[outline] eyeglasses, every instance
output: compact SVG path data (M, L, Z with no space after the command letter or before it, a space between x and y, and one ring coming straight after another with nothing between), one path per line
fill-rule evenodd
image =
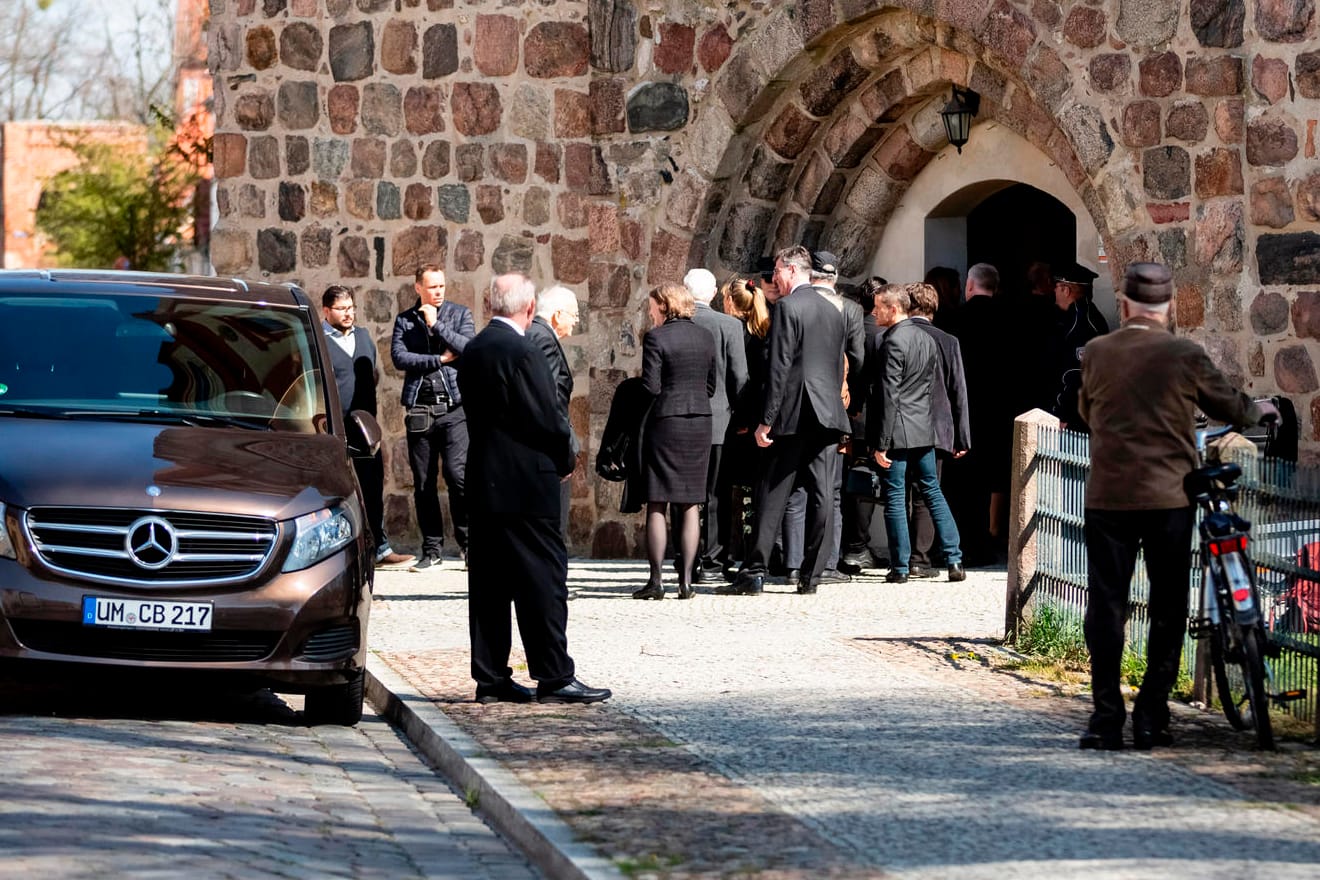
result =
M355 310L355 305L351 303L350 304L333 306L329 307L329 310L339 312L350 312Z

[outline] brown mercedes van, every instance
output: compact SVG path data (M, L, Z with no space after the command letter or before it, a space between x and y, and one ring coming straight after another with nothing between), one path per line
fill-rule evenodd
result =
M374 569L361 498L349 455L372 453L380 438L375 421L364 412L342 417L317 307L297 286L142 273L0 271L0 661L0 674L38 662L147 667L249 677L276 690L306 693L305 716L310 723L355 724L361 716L367 632Z

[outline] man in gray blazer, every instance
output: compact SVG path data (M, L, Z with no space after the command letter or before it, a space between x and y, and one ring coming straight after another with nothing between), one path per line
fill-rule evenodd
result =
M908 524L906 496L909 469L916 471L912 482L930 509L941 553L946 561L950 581L965 580L957 527L940 488L935 466L937 437L933 412L934 386L938 378L939 348L932 337L909 319L909 295L904 285L887 285L876 294L874 310L878 323L889 328L880 346L877 384L872 390L868 434L875 461L882 468L885 493L885 522L892 568L887 577L889 583L907 583L911 550Z
M693 582L702 582L707 574L718 574L726 561L725 550L730 534L729 505L721 503L722 482L719 478L724 440L729 427L732 407L749 379L743 338L744 328L737 319L712 309L710 305L716 291L716 278L707 269L695 268L684 276L684 286L693 296L695 308L692 321L710 333L715 343L716 359L716 388L710 400L712 412L712 444L707 477L706 500L703 512L699 556L693 575ZM676 534L671 542L676 549L679 545ZM675 518L670 527L677 528L679 522Z
M720 594L758 595L762 590L770 553L782 522L788 498L795 485L804 485L808 496L803 562L799 594L815 593L825 558L821 551L830 528L833 469L840 439L851 430L841 397L843 382L844 321L840 312L810 285L811 258L807 249L797 246L781 250L776 256L774 280L781 294L769 329L766 385L761 422L753 434L764 453L763 472L754 491L755 518L752 547L736 580L716 590ZM849 370L861 369L861 363L849 363Z

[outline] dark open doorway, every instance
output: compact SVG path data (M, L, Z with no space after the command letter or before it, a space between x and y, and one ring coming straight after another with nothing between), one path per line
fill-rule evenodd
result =
M988 196L967 214L967 259L969 265L981 262L989 263L999 268L1002 291L1011 296L1026 292L1026 272L1029 265L1037 260L1052 264L1070 262L1075 259L1077 244L1076 216L1061 202L1047 193L1026 184L1013 184Z

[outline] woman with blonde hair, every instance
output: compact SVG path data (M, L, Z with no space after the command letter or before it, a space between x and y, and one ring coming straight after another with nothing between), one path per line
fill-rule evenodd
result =
M655 397L647 422L642 457L647 499L646 542L651 575L646 585L632 594L634 599L663 599L662 569L668 534L665 517L667 507L676 521L679 544L678 598L687 599L695 595L691 580L699 542L699 505L706 499L706 483L712 437L712 412L710 399L716 389L716 356L713 336L690 319L696 309L691 295L683 285L665 284L652 289L647 299L652 326L643 339L642 381L646 390Z

